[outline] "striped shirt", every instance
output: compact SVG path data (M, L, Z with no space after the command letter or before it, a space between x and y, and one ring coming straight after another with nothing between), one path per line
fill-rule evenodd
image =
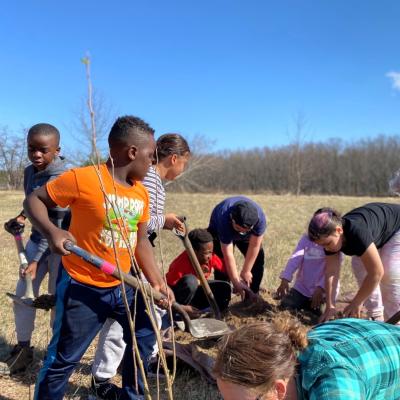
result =
M154 166L151 166L148 171L147 174L142 182L147 189L149 193L150 200L149 207L150 215L150 219L147 226L147 231L149 236L153 232L157 232L163 228L165 222L164 209L166 194L161 179Z
M297 380L298 399L323 400L390 400L400 399L400 328L389 324L358 319L341 319L319 325L308 333L309 345L298 357L299 365Z

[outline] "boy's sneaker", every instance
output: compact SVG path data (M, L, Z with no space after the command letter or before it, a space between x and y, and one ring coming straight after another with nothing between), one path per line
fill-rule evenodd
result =
M12 350L9 357L4 362L0 363L0 375L11 375L24 372L29 366L33 360L33 347L27 346L21 346L20 344L16 344Z
M119 400L122 396L122 389L112 383L108 380L99 382L100 381L96 382L95 378L92 376L91 388L93 396L98 400Z

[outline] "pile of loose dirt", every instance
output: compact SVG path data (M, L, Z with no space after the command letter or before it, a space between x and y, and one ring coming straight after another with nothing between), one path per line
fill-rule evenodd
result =
M218 339L195 339L188 333L176 330L174 331L176 345L176 356L194 368L204 377L209 381L213 381L212 370L218 351ZM230 328L234 329L251 323L270 320L277 313L281 312L278 307L279 302L272 296L270 292L264 291L253 301L246 300L242 302L239 297L234 298L229 307L223 316L223 320L227 323ZM310 327L318 323L318 316L308 311L303 311L295 314L295 315L303 324ZM337 308L340 313L354 295L351 293L338 301ZM171 350L171 331L166 336L165 344L167 349Z

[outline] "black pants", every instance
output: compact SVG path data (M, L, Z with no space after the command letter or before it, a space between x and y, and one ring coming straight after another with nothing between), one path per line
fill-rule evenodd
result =
M184 305L191 305L201 310L210 306L202 286L198 282L197 277L191 274L189 274L181 278L172 288L177 302ZM231 296L231 285L225 281L212 280L208 282L217 304L221 311L225 310L228 306Z
M264 270L264 266L265 258L264 251L261 246L255 261L251 270L253 277L250 287L254 293L258 293L263 276ZM233 245L237 247L245 257L248 249L249 243L248 241L234 241ZM218 255L222 260L223 256L219 239L214 239L214 253ZM229 277L225 274L221 272L216 270L214 274L216 280L220 280L229 281Z
M311 309L311 298L305 296L294 288L291 288L289 292L281 301L280 307L287 310L291 311L295 311L300 312L298 311L304 310L309 311L319 316L321 315L321 311L320 307L317 309Z

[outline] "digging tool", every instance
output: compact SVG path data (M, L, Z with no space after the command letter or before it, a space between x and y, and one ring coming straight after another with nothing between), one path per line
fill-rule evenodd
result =
M195 271L209 303L213 311L213 313L216 319L221 320L222 318L221 313L216 301L213 293L206 278L205 279L204 273L199 263L190 241L188 237L188 228L186 222L186 217L182 216L183 217L178 217L183 223L185 228L183 232L176 229L173 230L174 234L181 239L185 249L187 252L192 265Z
M7 292L6 295L12 299L15 302L22 305L35 308L49 310L55 305L55 295L43 294L36 298L34 296L32 285L32 279L30 274L25 274L26 287L24 295L20 297L12 293ZM4 227L6 231L13 235L17 248L18 254L20 261L20 270L24 270L28 267L28 263L23 242L22 235L24 228L24 224L16 222L5 223Z
M172 309L181 315L184 321L180 321L176 322L179 329L183 330L189 333L194 337L200 339L207 338L218 337L230 332L230 329L225 322L210 318L206 318L191 320L180 304L173 302L172 305ZM136 289L140 289L140 284L139 280L131 275L122 272L120 273L117 267L99 257L88 252L69 241L64 241L64 248L74 254L80 257L87 262L107 274L121 280L121 275L126 284ZM154 298L157 301L159 301L166 298L166 296L155 290L147 283L142 283L143 286L147 295Z
M15 302L24 305L33 307L34 297L32 285L32 279L30 274L25 275L26 288L24 296L20 297L8 292L6 294ZM24 247L22 236L20 233L13 233L13 235L16 245L20 262L20 271L24 271L28 268L28 263Z

